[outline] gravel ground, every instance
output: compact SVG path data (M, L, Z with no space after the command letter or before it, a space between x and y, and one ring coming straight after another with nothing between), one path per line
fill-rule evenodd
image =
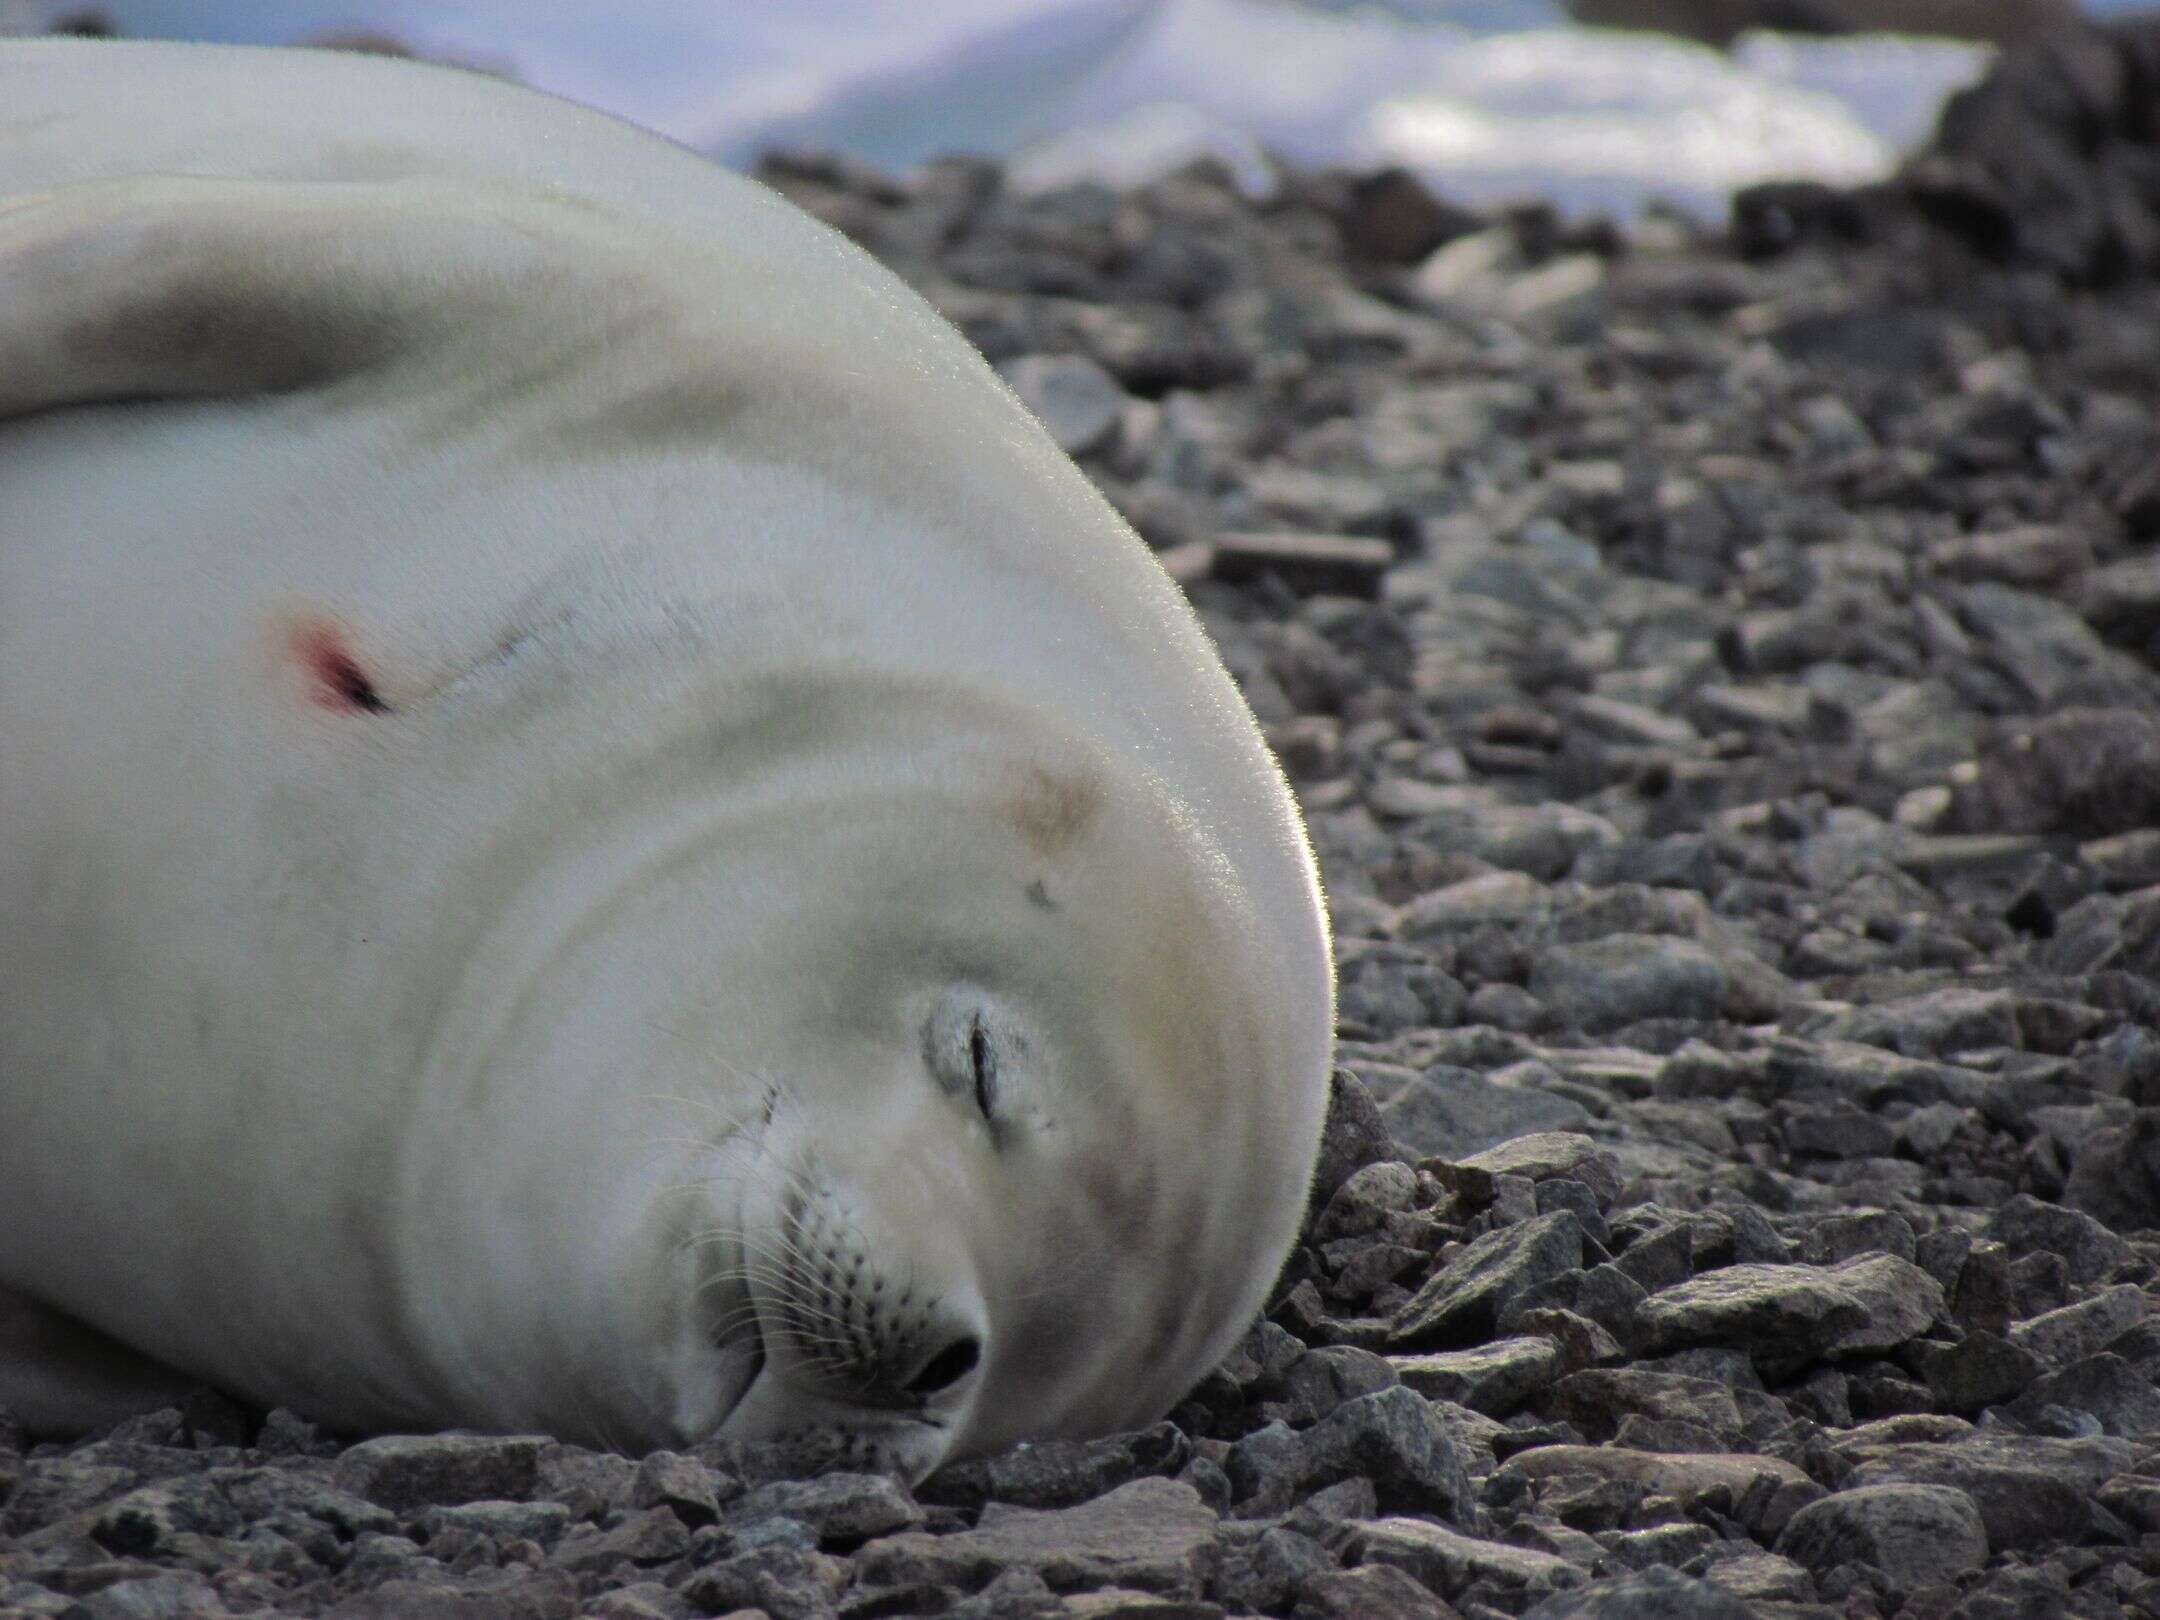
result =
M909 185L807 159L772 164L769 179L897 265L980 344L1186 583L1287 765L1309 813L1341 937L1341 1069L1312 1223L1267 1317L1164 1425L955 1466L915 1492L874 1475L786 1479L786 1458L726 1448L632 1460L529 1438L400 1437L349 1444L209 1396L78 1444L33 1443L0 1417L0 1613L100 1619L256 1612L406 1617L1037 1616L1173 1620L1218 1616L1957 1617L2160 1615L2160 372L2148 39L2087 34L2007 65L1902 180L1856 197L1786 186L1744 197L1729 236L1654 219L1632 233L1461 214L1399 177L1295 176L1262 208L1204 169L1140 190L1009 197L989 167L948 163Z

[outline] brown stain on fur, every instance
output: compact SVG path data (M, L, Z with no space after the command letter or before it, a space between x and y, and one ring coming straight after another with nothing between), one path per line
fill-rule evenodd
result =
M1024 767L1017 785L1006 801L1006 814L1038 855L1049 859L1069 848L1098 813L1103 801L1103 787L1096 776L1082 772L1057 772L1041 766Z

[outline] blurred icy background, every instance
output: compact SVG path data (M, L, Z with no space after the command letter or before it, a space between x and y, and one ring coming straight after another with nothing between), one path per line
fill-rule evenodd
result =
M496 65L535 85L607 109L739 164L772 145L837 149L894 169L953 150L1001 157L1023 187L1090 177L1129 183L1207 153L1227 159L1255 190L1267 185L1266 150L1306 164L1407 165L1468 204L1542 196L1571 211L1632 212L1654 197L1714 216L1733 187L1776 176L1852 183L1880 175L1929 129L1942 99L1985 69L1987 48L1943 39L1744 37L1730 53L1656 36L1572 28L1556 0L668 0L106 0L0 0L0 31L41 32L55 20L93 9L127 35L283 43L367 30L421 51ZM2131 9L2137 0L2093 0L2092 13Z

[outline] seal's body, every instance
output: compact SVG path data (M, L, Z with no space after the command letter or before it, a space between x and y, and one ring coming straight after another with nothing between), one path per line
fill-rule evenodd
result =
M601 115L456 70L324 53L46 41L0 45L0 1315L0 1400L45 1425L96 1421L199 1378L348 1427L472 1424L631 1446L790 1435L920 1474L951 1452L1146 1421L1216 1360L1256 1308L1295 1231L1323 1109L1333 1010L1324 913L1295 805L1192 613L1137 540L948 326L866 255L755 185Z

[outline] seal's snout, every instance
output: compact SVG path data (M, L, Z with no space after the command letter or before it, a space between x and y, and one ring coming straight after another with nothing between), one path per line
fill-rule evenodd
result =
M903 1290L894 1298L875 1285L853 1299L826 1297L805 1309L802 1298L780 1304L775 1313L793 1379L850 1407L903 1412L949 1411L965 1401L983 1361L983 1335L968 1311L952 1298L923 1300L917 1291Z
M867 1220L862 1206L824 1182L796 1188L783 1213L784 1238L775 1264L765 1267L756 1292L768 1351L776 1352L786 1380L819 1397L851 1408L910 1413L951 1412L968 1398L984 1358L986 1328L977 1292L924 1245L885 1231L891 1222Z

